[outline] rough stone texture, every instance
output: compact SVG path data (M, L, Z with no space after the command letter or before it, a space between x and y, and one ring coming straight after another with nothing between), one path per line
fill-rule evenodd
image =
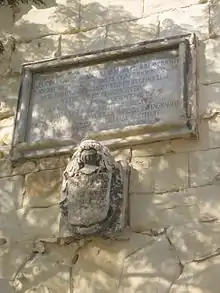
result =
M9 212L14 211L14 212L21 207L22 203L22 199L23 195L22 192L23 180L23 176L13 176L15 177L4 178L0 179L0 214L6 214Z
M154 192L159 192L177 190L188 186L188 154L174 154L172 155L168 155L156 157L140 157L132 159L131 163L132 165L130 183L130 192L139 193L144 192L149 193Z
M14 75L12 76L8 76L0 79L0 93L1 109L2 115L0 115L1 118L7 118L13 115L13 113L16 108L16 106L18 94L20 83L20 76L18 75Z
M189 166L190 164L190 173L191 186L199 186L207 184L218 184L219 179L220 167L219 163L220 157L220 149L210 149L212 150L203 151L199 151L192 153L189 155L190 161Z
M126 225L127 213L127 200L128 186L127 171L120 162L116 162L110 153L109 149L96 140L83 140L78 146L63 174L62 186L60 194L61 224L60 233L61 237L72 236L77 239L89 236L96 236L109 235L120 232Z
M55 57L55 55L58 49L58 36L49 36L51 37L46 37L34 40L30 42L26 43L17 43L14 51L13 51L11 59L12 59L12 71L17 73L21 71L21 65L28 62L46 59L49 59Z
M12 118L8 118L1 120L0 121L0 145L10 145L12 141L13 128L14 124L14 117L10 117ZM3 112L0 113L0 117L2 113L3 116ZM6 111L4 113L6 116ZM9 111L8 114L10 113Z
M39 170L50 170L60 168L64 168L67 164L69 160L70 156L60 156L58 157L54 157L40 158L38 161Z
M211 37L215 37L220 35L220 3L217 2L219 1L211 1L210 10L210 35Z
M179 276L180 272L180 268L178 265L175 255L171 250L168 242L165 237L161 237L152 244L148 245L128 256L125 262L123 270L123 274L121 279L119 292L121 293L130 292L128 293L139 292L168 292L169 289L174 280Z
M178 8L159 14L160 26L160 37L164 37L186 33L193 32L197 34L200 39L207 39L209 35L209 25L208 27L209 11L208 4L195 5L185 8L180 9Z
M29 207L47 207L57 203L58 205L61 185L62 179L62 175L63 169L55 169L51 170L42 171L34 173L31 173L25 176L25 181L24 185L25 191L24 196L24 200L23 205Z
M95 50L103 49L105 44L106 28L99 28L91 30L87 32L82 32L78 34L76 34L62 35L61 42L61 53L63 56L68 55L80 54Z
M170 0L162 3L161 0L144 0L144 15L148 15L160 12L162 11L171 10L175 8L185 7L198 4L202 2L203 3L205 3L209 1L207 0L202 1L198 0L182 0L178 1L174 0Z
M133 21L113 24L108 26L106 43L106 47L125 45L148 40L156 38L158 35L158 31L159 23L157 15L152 17L148 17Z
M87 0L81 0L81 14L80 12L81 19L81 25L82 29L87 28L95 27L101 25L105 25L111 23L118 22L126 20L130 20L141 17L143 8L142 0L127 0L126 2L122 0L101 0L97 1ZM94 13L95 15L97 17L94 17Z

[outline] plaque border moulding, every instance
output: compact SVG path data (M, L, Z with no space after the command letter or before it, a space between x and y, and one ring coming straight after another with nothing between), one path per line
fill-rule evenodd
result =
M180 85L181 100L184 106L186 121L185 125L166 125L158 123L152 125L132 126L122 129L108 130L93 134L86 137L101 141L103 143L111 149L128 146L177 138L198 138L197 119L197 111L198 107L197 103L197 73L196 62L197 58L196 54L197 40L196 35L190 33L151 41L147 41L126 46L116 47L73 56L68 56L35 62L23 64L21 74L21 83L19 93L14 129L11 152L11 159L15 160L39 157L60 154L67 154L72 152L77 144L72 140L65 141L57 140L46 140L35 143L28 143L26 138L28 130L28 117L30 109L31 89L33 75L38 72L54 71L69 68L101 63L110 60L125 59L128 57L165 51L174 49L178 50L179 54Z

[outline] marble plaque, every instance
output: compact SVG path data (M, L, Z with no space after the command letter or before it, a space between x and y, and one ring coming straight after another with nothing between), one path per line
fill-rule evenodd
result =
M140 50L130 48L131 53L128 55L129 47L125 49L117 49L114 57L114 51L99 53L92 55L78 57L79 61L66 59L56 64L57 61L51 61L47 63L27 65L24 69L23 88L25 83L28 94L23 92L23 100L29 100L25 114L20 114L25 120L22 126L17 125L17 133L23 133L18 135L17 144L23 143L27 146L41 145L46 149L52 148L49 142L53 141L56 146L70 145L74 146L84 138L93 138L105 141L107 145L137 142L145 138L164 136L169 128L176 129L175 134L185 132L194 132L191 119L189 105L193 89L189 85L189 78L193 76L192 57L186 56L190 52L190 44L175 40L177 45L168 47L161 45L160 50L154 48L153 43L151 52L146 51L146 43L141 52L141 45L136 47ZM102 58L103 54L107 58ZM31 65L31 70L27 71Z

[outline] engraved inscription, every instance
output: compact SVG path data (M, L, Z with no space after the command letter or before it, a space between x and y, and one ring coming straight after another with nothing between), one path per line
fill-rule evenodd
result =
M34 75L33 80L31 102L32 110L28 118L29 128L30 129L28 139L31 142L44 139L53 138L81 140L87 133L113 129L122 129L129 126L151 124L158 123L167 123L178 122L184 120L184 111L180 96L179 58L176 51L169 52L157 53L150 55L144 55L114 62L110 62L57 72L47 73L38 73Z

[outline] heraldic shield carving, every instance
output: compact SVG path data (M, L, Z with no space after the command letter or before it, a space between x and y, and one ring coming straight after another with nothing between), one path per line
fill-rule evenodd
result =
M74 236L80 238L91 236L105 236L120 232L126 225L128 182L128 165L124 162L116 162L110 153L109 149L96 140L84 140L78 147L67 166L63 174L63 180L61 190L60 211L61 209L60 233L60 237Z

